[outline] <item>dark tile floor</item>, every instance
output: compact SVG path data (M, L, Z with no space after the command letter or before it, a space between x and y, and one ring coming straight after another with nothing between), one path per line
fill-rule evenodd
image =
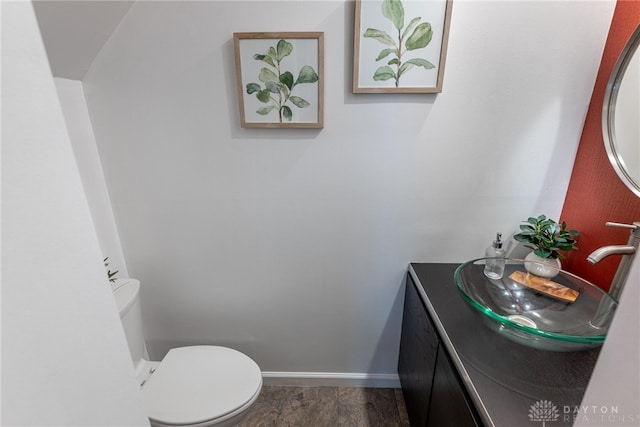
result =
M375 427L409 427L409 422L400 389L337 387L302 387L280 386L263 386L261 393L248 414L238 427Z

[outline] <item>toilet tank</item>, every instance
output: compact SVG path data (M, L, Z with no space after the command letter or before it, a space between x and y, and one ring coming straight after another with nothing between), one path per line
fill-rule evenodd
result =
M116 279L113 290L123 327L134 366L137 369L141 362L148 358L142 328L142 321L140 301L140 282L135 279L127 278L125 279Z

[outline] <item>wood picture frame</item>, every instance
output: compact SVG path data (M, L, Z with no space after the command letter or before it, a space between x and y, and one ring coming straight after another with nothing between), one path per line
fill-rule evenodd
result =
M356 0L355 7L353 93L438 93L442 91L447 46L453 0Z
M245 128L323 128L324 78L324 32L239 32L234 34L234 43L237 84L241 126Z

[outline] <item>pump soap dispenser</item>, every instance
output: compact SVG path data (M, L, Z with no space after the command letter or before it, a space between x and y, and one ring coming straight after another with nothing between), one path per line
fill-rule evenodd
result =
M505 253L501 239L502 233L496 233L496 240L486 249L485 254L486 258L484 272L485 276L491 279L500 279L503 277L505 266L505 259L504 257Z

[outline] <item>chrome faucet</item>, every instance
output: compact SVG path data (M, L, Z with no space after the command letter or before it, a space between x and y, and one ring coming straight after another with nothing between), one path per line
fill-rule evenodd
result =
M630 236L626 245L615 245L605 246L595 250L587 257L587 261L594 265L610 255L623 255L611 284L609 294L618 301L622 292L630 269L633 258L638 249L640 242L640 222L635 222L632 224L623 224L612 222L606 222L605 226L612 227L625 228L630 229Z

